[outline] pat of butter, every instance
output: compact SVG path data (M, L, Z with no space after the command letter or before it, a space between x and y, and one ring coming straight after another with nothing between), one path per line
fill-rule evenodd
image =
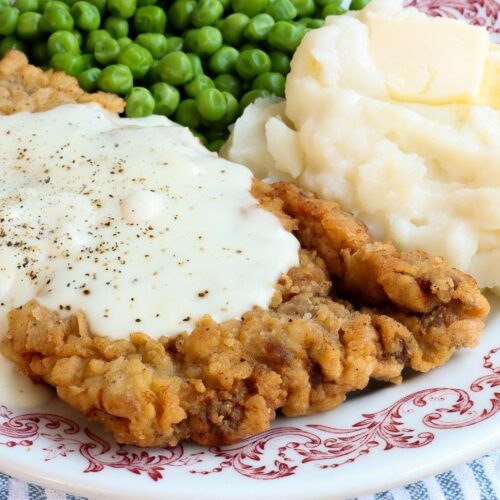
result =
M408 11L399 15L388 15L384 13L367 12L366 21L370 31L370 48L373 59L382 74L391 98L398 100L434 104L461 103L466 104L477 102L481 86L484 66L490 44L487 32L484 28L467 25L451 19L427 17L416 12L410 14Z
M484 67L484 74L482 79L480 92L478 100L479 103L486 104L496 108L500 108L500 46L498 45L491 44Z

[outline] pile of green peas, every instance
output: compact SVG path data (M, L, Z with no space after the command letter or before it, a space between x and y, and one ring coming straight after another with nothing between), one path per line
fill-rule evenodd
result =
M239 0L0 0L0 58L10 49L17 49L26 53L32 64L65 72L77 78L81 87L88 92L99 90L124 96L126 103L125 115L129 117L143 117L153 113L164 115L189 128L212 150L217 150L226 139L229 125L235 121L247 105L257 98L271 95L284 96L285 78L290 69L290 59L306 32L322 26L326 16L343 14L349 8L356 10L364 7L368 0Z

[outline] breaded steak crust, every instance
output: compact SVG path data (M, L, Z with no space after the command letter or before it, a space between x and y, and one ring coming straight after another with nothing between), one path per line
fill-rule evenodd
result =
M35 380L43 381L55 387L59 397L92 419L102 422L118 442L142 446L168 446L187 438L206 445L230 443L267 429L279 410L288 417L332 409L342 403L348 391L365 388L371 378L399 384L404 367L425 372L447 361L456 348L474 346L479 339L489 307L473 279L458 270L449 268L442 259L430 257L423 253L398 253L391 244L372 241L364 227L334 203L317 199L289 184L267 185L255 180L253 191L263 206L277 215L287 229L294 231L301 243L300 264L280 279L269 311L254 307L239 319L217 324L209 316L202 318L192 333L154 340L143 333L133 333L128 340L117 340L91 335L83 312L65 319L33 302L10 313L8 334L2 344L1 350Z
M444 261L421 252L399 253L391 244L372 241L364 227L332 202L320 200L290 184L268 185L255 180L252 191L263 207L277 215L286 229L293 232L301 242L300 263L280 279L268 311L256 307L241 318L218 324L208 316L201 319L193 332L154 340L140 331L121 341L93 335L82 312L65 318L33 301L10 313L8 333L0 345L0 351L23 369L32 379L55 386L59 397L111 431L118 442L142 446L168 446L187 438L206 445L230 443L267 429L279 410L290 417L336 408L350 391L365 388L371 378L399 384L404 367L424 372L447 361L457 347L472 347L478 342L489 307L472 277L449 267ZM44 110L63 103L96 101L113 111L123 110L123 100L106 94L89 95L80 90L75 79L59 73L44 72L27 64L25 56L12 51L0 63L0 113Z
M52 70L44 71L35 66L28 64L28 60L22 52L11 50L0 61L0 114L11 114L16 112L29 111L33 112L48 110L62 104L95 102L112 112L121 113L125 107L124 100L115 95L101 92L90 94L86 93L79 87L77 79L62 72L57 72Z

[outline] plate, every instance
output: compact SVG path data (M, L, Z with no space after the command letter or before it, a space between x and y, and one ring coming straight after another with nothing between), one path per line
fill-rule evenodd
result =
M0 470L17 478L74 494L104 499L166 498L170 500L198 498L211 499L253 499L257 497L297 499L339 499L383 490L418 480L457 465L500 446L500 298L490 297L492 308L479 348L458 352L449 363L426 374L411 375L400 386L382 386L352 397L336 410L304 418L278 419L270 430L232 446L206 448L188 443L167 449L142 449L117 445L100 427L89 423L61 402L55 400L29 413L3 406L0 393ZM500 42L500 5L497 0L411 0L408 4L417 6L428 14L464 18L472 24L488 26L494 40Z

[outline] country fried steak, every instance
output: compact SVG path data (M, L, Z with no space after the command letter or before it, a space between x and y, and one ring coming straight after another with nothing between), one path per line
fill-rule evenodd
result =
M365 388L371 378L399 384L404 367L425 372L446 362L457 348L474 346L479 339L489 306L472 278L447 266L443 260L423 253L398 253L392 245L371 240L364 227L332 202L319 200L289 184L267 185L255 180L254 193L265 208L273 211L301 242L300 263L278 282L270 310L255 308L239 319L217 324L208 316L201 320L193 332L155 341L143 333L133 333L128 340L114 340L92 335L82 312L66 319L32 302L10 313L8 333L1 350L35 380L43 381L55 387L60 398L81 411L90 419L102 422L119 442L141 446L167 446L187 438L203 444L231 443L267 429L279 410L288 417L332 409L342 403L349 391Z
M33 380L53 385L59 397L91 419L102 423L120 443L142 446L171 446L186 438L207 445L229 444L267 429L279 411L286 416L305 415L337 407L350 391L364 389L371 379L400 384L404 368L425 372L446 362L457 348L472 347L478 342L490 306L471 277L422 252L399 253L391 243L372 241L365 227L333 202L318 199L289 183L267 184L254 180L253 194L264 208L274 213L301 242L300 263L280 279L268 310L255 307L240 318L218 324L208 316L201 318L194 331L155 340L140 331L121 341L92 334L83 312L64 318L32 301L9 313L9 330L0 347L1 352L20 366Z

